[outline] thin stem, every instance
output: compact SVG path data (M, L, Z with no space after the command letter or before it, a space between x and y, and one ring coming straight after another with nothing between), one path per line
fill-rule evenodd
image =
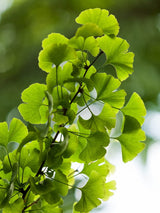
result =
M32 206L37 203L40 199L39 197L38 199L27 206L25 207L24 208L22 212L26 211L24 210Z
M95 56L95 58L89 66L87 66L86 70L83 76L84 78L86 76L87 72L89 69L97 60L104 52L101 50L99 54L98 54L96 58Z
M57 91L58 99L60 99L58 87L58 67L56 65L56 81Z

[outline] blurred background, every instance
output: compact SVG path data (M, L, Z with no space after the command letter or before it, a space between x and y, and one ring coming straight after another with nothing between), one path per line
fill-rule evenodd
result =
M117 213L148 212L160 212L159 200L160 196L160 100L160 0L122 0L118 1L114 0L36 0L0 0L0 121L4 121L11 112L18 106L21 101L21 92L32 83L38 82L43 83L45 80L45 73L39 69L37 57L41 48L41 42L50 32L58 32L63 34L68 37L73 36L78 25L74 21L81 11L88 8L100 7L108 10L117 17L120 27L120 31L119 36L127 40L130 45L130 51L135 52L134 73L127 81L123 83L123 87L127 90L128 97L135 91L140 94L145 103L147 110L146 120L143 127L145 129L147 137L146 144L146 148L138 158L131 162L126 164L122 163L119 146L113 144L115 152L108 154L108 158L117 168L113 178L117 180L117 190L112 198L104 205L98 209L98 212ZM69 202L65 201L68 205L65 212L71 213Z

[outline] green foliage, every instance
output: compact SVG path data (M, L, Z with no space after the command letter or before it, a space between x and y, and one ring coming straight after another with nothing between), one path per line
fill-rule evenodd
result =
M16 118L12 119L9 125L5 122L0 123L0 208L5 212L28 212L35 212L42 213L50 212L59 213L63 212L63 198L67 195L69 190L73 189L81 191L81 197L77 200L73 206L73 212L88 212L100 205L102 201L108 200L115 189L115 181L106 182L106 178L113 169L113 167L105 158L107 148L114 139L119 142L122 148L122 157L124 162L130 161L140 153L144 148L145 135L141 127L144 121L144 117L146 113L145 107L142 100L138 94L134 92L126 106L125 101L126 92L120 88L121 84L133 71L133 53L128 52L128 43L124 40L117 37L119 30L119 26L116 18L107 11L97 8L83 11L77 18L76 22L82 25L77 30L74 36L70 39L58 33L51 33L42 43L42 49L39 55L39 66L46 74L46 84L34 83L22 92L22 102L18 108L24 120L22 121ZM100 73L94 65L103 54L105 57L105 63L99 65L104 67L104 71ZM82 177L85 175L88 181L84 186L79 188L75 180L77 176ZM117 78L108 74L107 64L113 65L117 73ZM83 164L83 169L81 172L76 169L72 169L73 162L77 162ZM98 106L95 111L92 106ZM85 110L89 112L86 116Z

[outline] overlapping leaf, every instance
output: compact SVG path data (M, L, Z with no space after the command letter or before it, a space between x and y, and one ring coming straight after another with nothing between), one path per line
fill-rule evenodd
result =
M105 103L101 113L97 116L93 114L92 113L92 117L88 120L84 120L83 118L79 116L79 121L80 123L84 128L92 130L93 132L97 131L102 132L106 132L106 128L110 129L115 127L116 120L116 116L117 110L113 109L109 104Z
M97 73L93 75L92 74L91 79L94 83L95 89L96 87L97 95L97 100L101 100L108 103L112 106L117 108L121 108L124 104L125 100L126 92L123 90L116 91L121 84L119 80L114 78L114 77L105 73Z
M122 81L126 79L129 75L133 73L133 65L134 55L132 52L128 52L129 45L126 40L122 39L118 37L112 38L106 35L104 36L96 39L99 43L100 47L104 52L106 55L107 60L106 64L110 64L115 68L118 78Z
M87 24L87 27L84 27L81 31L77 33L79 35L77 36L83 35L84 32L86 37L88 32L89 37L90 35L90 31L87 29L91 29L91 25L88 24L94 24L92 25L93 29L91 31L92 35L97 36L101 36L104 34L102 33L109 35L117 35L119 31L119 25L116 19L113 15L109 15L109 11L104 9L96 8L92 9L89 9L81 12L79 16L76 18L76 22L80 24ZM95 27L96 24L96 29Z
M110 189L113 190L115 189L115 186L112 186L115 184L109 184L105 183L105 177L100 175L96 171L92 171L92 172L88 181L86 185L82 188L80 188L80 189L82 193L81 199L77 202L75 206L75 210L81 212L88 212L92 210L94 208L100 205L101 203L100 199L104 199L103 198L108 196L112 194L109 194Z
M50 72L52 69L53 65L58 66L63 62L73 59L76 57L76 53L74 49L72 47L68 46L68 39L62 35L61 34L53 33L49 35L47 39L45 39L42 43L43 50L40 52L39 57L39 67L43 70L47 72Z
M99 51L99 45L96 39L92 36L88 37L85 39L81 36L77 37L74 37L70 39L69 44L76 49L81 50L81 51L85 50L89 51L95 58L98 55Z
M97 132L92 134L88 137L87 138L87 144L86 146L81 153L79 157L86 162L89 162L94 161L101 158L105 155L106 151L106 149L104 147L108 146L109 142L109 138L108 134L103 132L98 132L97 130Z
M21 114L25 120L31 123L35 124L46 123L46 122L48 118L48 112L47 99L45 99L45 97L46 85L37 83L30 85L29 87L22 92L22 101L25 103L20 104L18 108Z
M122 149L122 153L123 161L126 162L130 161L134 158L144 149L145 145L145 144L140 141L145 141L145 134L143 130L142 130L139 122L134 118L129 116L125 116L125 123L123 133L118 137L117 138L120 142Z
M5 156L8 152L12 152L14 149L14 145L13 143L21 143L21 141L25 138L28 133L27 127L24 124L21 120L15 118L14 117L10 123L9 127L8 129L8 124L5 122L1 122L0 125L0 159L3 160ZM19 145L17 144L15 147L16 147Z
M146 110L143 102L141 98L138 94L134 92L127 104L127 105L120 110L126 115L131 116L137 119L140 124L142 125L144 121L144 117L146 114Z

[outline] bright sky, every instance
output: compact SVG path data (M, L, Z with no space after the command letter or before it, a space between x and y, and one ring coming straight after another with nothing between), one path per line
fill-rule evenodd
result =
M135 158L133 161L127 163L123 163L121 159L120 148L119 143L115 148L119 149L115 154L109 155L110 162L116 166L116 172L112 175L112 179L116 180L117 184L117 189L114 194L110 199L110 200L105 203L105 208L98 211L94 211L92 212L105 213L144 213L142 212L149 213L160 213L160 112L149 112L146 118L145 122L144 127L148 134L156 138L157 142L153 143L149 149L146 166L142 164L140 157Z

